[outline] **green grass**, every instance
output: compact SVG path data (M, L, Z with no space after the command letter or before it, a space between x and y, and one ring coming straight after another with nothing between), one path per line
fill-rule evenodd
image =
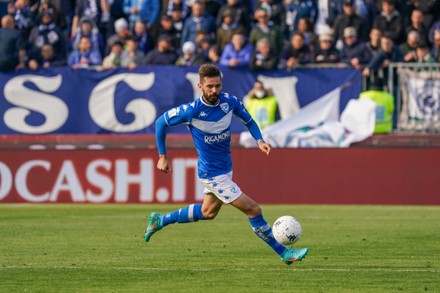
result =
M303 225L303 235L297 247L307 246L311 250L304 261L288 266L279 260L275 253L253 234L247 219L233 207L225 206L215 220L188 224L172 225L154 235L149 243L142 241L146 214L154 210L162 213L179 207L168 205L0 205L0 292L7 292L259 292L440 292L440 207L362 206L289 206L267 205L263 207L265 217L271 224L278 216L289 214L298 218Z

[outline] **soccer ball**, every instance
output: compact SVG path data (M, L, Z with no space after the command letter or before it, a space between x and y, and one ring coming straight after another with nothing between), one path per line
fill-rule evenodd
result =
M282 216L277 219L274 223L272 229L273 234L276 240L280 243L284 245L289 245L293 244L299 240L301 236L302 230L301 226L298 220L291 216Z

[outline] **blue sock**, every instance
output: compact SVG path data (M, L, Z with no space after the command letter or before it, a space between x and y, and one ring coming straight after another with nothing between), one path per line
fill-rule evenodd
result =
M164 215L162 219L162 222L163 226L166 226L177 222L180 223L196 222L199 220L203 220L205 219L202 213L202 204L192 204L188 206L169 213Z
M286 249L286 247L278 242L276 240L273 236L271 227L268 224L265 220L262 214L258 216L253 218L249 218L250 223L256 235L264 241L279 255L281 255Z

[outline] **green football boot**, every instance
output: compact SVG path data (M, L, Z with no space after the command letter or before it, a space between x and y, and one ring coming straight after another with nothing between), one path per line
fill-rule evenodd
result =
M308 252L308 248L304 248L297 250L295 250L291 248L287 248L280 256L280 259L286 263L287 265L291 265L293 262L300 261L306 256Z
M150 214L149 219L149 223L147 229L146 228L144 237L146 242L148 242L153 234L158 231L162 229L162 216L160 213L154 212Z

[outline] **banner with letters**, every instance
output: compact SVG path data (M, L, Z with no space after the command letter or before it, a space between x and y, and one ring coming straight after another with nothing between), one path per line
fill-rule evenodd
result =
M399 119L398 128L402 130L414 130L419 131L440 130L440 72L436 71L423 71L413 70L406 68L401 68L398 70L399 76L400 89L402 96L402 101Z
M166 111L183 103L187 103L200 96L198 85L198 67L153 66L136 68L135 70L121 69L94 71L82 69L76 70L67 67L43 69L35 71L25 70L0 75L0 134L107 134L111 133L126 134L154 133L154 123L157 117ZM290 71L281 70L256 72L220 67L223 75L223 91L229 92L241 100L252 87L255 80L259 79L272 88L278 100L282 119L289 116L333 89L349 83L341 96L340 111L344 109L349 100L358 97L361 90L360 71L348 68L315 69L307 68ZM246 129L239 121L234 119L231 128L232 133L239 133ZM186 133L185 127L173 127L170 132L177 133Z

